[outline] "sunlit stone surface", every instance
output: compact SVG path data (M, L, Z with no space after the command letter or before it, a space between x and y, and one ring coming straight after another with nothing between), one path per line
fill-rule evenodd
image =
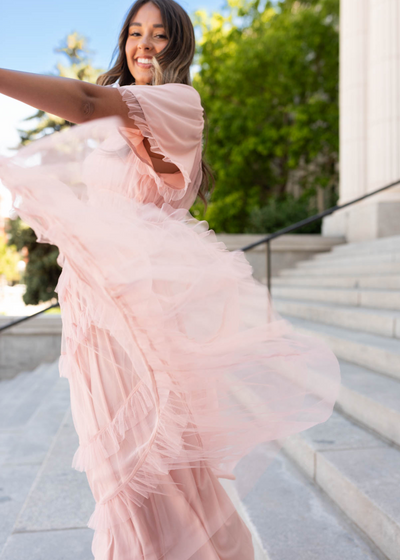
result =
M400 5L398 0L342 0L340 30L341 35L340 52L340 196L339 205L373 191L400 178L400 43L398 39L400 24ZM359 241L400 234L400 187L398 186L324 219L323 235L345 235L348 241Z

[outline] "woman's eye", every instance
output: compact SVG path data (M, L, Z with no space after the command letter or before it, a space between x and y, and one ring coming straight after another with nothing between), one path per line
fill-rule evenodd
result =
M155 37L163 39L167 39L166 35L161 34L157 34ZM136 32L134 32L129 35L131 36L140 36L140 33Z

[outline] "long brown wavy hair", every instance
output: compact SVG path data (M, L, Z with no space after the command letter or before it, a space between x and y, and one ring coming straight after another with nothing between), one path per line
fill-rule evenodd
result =
M128 12L119 35L118 44L113 53L112 59L117 58L112 68L98 77L96 83L105 86L118 82L119 86L135 84L135 80L129 69L125 51L125 47L129 34L129 24L142 6L151 1L160 11L162 19L168 38L167 46L153 57L153 72L152 85L160 85L168 83L180 83L188 85L192 85L190 73L190 68L195 52L195 37L193 25L187 12L174 0L136 0ZM206 149L208 128L205 114L205 132L202 150L202 182L198 194L207 208L207 195L211 193L215 183L213 174L204 156Z

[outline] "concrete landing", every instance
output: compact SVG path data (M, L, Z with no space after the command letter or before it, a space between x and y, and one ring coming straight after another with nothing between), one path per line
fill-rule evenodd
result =
M78 445L77 436L71 419L69 387L68 380L59 377L58 359L52 364L43 364L31 372L24 372L12 379L0 381L0 560L90 560L93 531L85 526L94 506L94 502L84 473L79 473L71 468L72 457Z

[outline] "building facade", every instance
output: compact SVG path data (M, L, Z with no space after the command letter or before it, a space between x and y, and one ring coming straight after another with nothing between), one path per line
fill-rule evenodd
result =
M400 0L341 0L340 46L340 205L400 179ZM323 235L344 235L349 242L366 240L400 234L400 185L338 212L324 219Z

